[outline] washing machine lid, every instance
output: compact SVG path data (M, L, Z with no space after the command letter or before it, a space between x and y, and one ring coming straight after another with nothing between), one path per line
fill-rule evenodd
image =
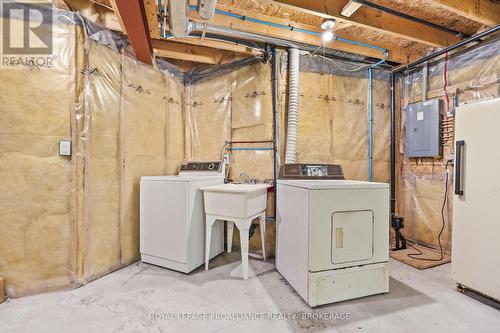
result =
M179 182L196 181L215 179L224 179L224 175L174 175L172 176L145 176L141 177L141 181L172 181L170 182L177 181Z
M390 185L386 183L370 182L363 181L343 180L304 180L278 179L278 185L283 185L315 190L328 189L381 189L379 188L388 189Z
M199 181L215 179L225 179L225 169L223 163L220 161L213 161L195 162L191 161L186 163L182 163L178 175L160 176L145 176L141 177L141 181Z

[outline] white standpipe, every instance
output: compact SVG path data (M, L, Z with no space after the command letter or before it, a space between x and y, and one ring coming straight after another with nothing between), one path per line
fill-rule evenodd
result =
M299 57L300 53L298 48L289 48L288 52L289 74L288 87L289 85L288 108L288 118L286 142L285 164L296 163L297 128L298 120L299 89Z

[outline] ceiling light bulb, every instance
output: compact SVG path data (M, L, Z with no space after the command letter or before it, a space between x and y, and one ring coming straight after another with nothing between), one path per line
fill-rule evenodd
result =
M324 31L322 35L322 39L324 42L328 42L332 40L333 40L334 36L333 32L331 31L326 31L325 32Z
M321 24L321 28L324 30L332 30L334 28L335 24L335 20L327 19Z

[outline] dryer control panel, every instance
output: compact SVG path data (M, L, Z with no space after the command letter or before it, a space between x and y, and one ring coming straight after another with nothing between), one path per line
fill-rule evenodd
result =
M330 179L343 180L345 179L341 165L329 164L321 164L305 163L303 164L286 164L281 167L280 174L280 179Z

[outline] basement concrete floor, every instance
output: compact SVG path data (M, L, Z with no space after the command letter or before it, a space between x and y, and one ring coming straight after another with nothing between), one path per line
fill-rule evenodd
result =
M346 332L468 332L500 332L500 311L456 291L454 282L450 278L450 264L423 271L419 271L396 261L390 261L390 293L319 307L313 310L307 306L274 268L273 263L250 259L250 264L256 275L245 281L229 275L239 267L239 252L218 256L211 264L212 269L204 272L203 267L188 275L141 263L131 265L77 289L11 300L0 305L0 332L184 332ZM265 320L222 319L218 320L186 319L172 319L172 313L196 313L200 315L212 313L251 313L262 312L278 315L295 314L297 318ZM313 313L322 314L323 318L306 318ZM351 314L349 319L338 318L347 313Z

